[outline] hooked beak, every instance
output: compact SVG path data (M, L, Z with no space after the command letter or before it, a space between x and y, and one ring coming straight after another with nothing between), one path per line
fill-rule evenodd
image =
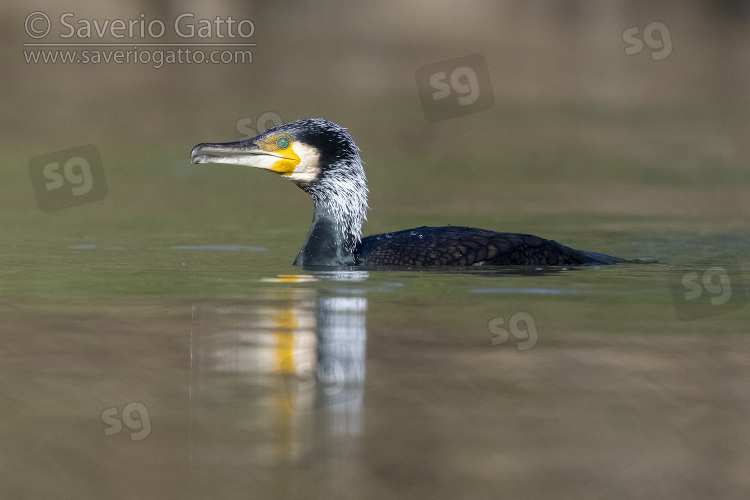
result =
M191 163L195 164L212 163L217 163L237 165L266 169L270 169L276 162L285 157L278 153L264 150L260 148L250 140L241 141L226 143L202 143L195 146L191 152Z

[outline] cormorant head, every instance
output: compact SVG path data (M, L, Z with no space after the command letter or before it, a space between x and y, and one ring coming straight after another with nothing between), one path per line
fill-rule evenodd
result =
M357 147L345 129L334 123L323 119L306 119L277 126L247 140L227 143L202 143L194 147L191 153L191 163L217 163L241 165L259 168L271 171L296 183L303 189L313 194L325 185L340 184L351 178L355 180L364 175Z
M295 263L329 265L333 262L341 264L353 263L352 253L360 237L362 224L365 219L368 208L366 179L357 147L345 129L334 123L323 119L305 119L271 128L251 139L228 143L205 143L196 145L191 152L191 163L219 163L249 166L271 171L294 182L312 197L315 208L312 227L306 244Z

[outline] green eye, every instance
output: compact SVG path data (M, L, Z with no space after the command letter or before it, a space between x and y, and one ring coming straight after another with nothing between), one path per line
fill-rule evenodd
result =
M278 138L276 142L276 146L280 149L286 149L289 147L290 143L290 139L282 136Z

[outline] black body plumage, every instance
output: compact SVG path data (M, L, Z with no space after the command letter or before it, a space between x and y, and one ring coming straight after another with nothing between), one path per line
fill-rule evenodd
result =
M481 265L514 266L546 265L559 266L602 264L613 264L624 261L606 255L575 250L553 241L526 234L504 233L461 226L429 227L425 226L413 229L364 237L355 250L355 260L357 264L368 266L468 266Z

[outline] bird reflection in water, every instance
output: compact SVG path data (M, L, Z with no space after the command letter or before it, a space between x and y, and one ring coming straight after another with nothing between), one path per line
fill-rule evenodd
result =
M195 325L192 344L191 405L204 411L208 408L251 407L253 414L242 418L257 418L256 426L273 428L275 456L282 459L299 459L312 453L317 461L322 455L332 459L343 459L348 454L339 439L361 435L363 425L361 415L365 374L367 300L357 282L365 280L369 274L364 271L330 271L301 276L287 275L266 279L265 297L251 302L211 303L194 307Z

